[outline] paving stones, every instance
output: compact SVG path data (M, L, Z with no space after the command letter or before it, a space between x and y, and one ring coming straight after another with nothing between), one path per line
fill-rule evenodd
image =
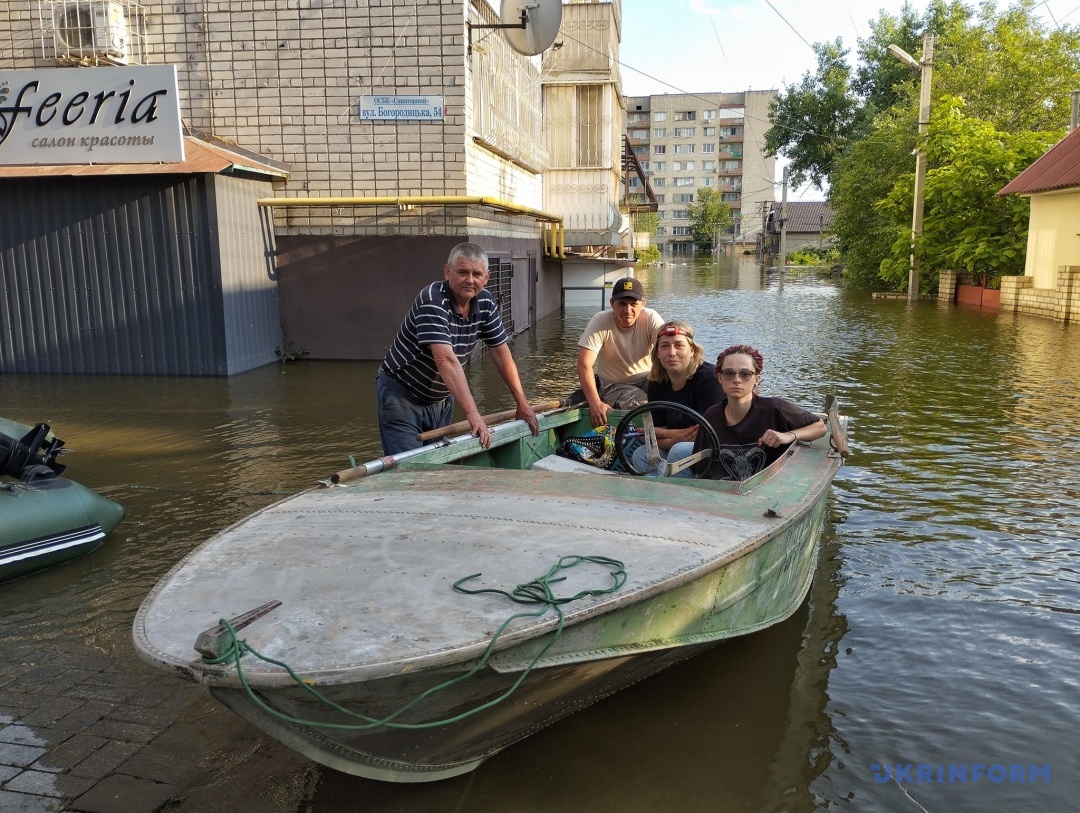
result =
M79 810L88 813L155 813L178 791L174 786L120 774L107 777L75 800L75 807Z

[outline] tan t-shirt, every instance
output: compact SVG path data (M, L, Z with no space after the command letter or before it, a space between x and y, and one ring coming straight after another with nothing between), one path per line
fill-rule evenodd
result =
M605 310L594 315L579 340L579 347L591 350L597 354L593 370L602 380L612 383L627 383L638 384L645 381L651 366L650 351L665 320L655 311L647 307L642 309L634 325L626 330L618 328L613 311Z

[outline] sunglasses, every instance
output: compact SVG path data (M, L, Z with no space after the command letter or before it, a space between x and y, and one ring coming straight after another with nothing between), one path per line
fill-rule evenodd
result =
M693 339L693 332L676 325L665 325L659 332L658 336L672 336L683 335L690 339Z
M757 375L756 371L746 369L737 371L730 369L724 369L719 372L721 376L724 380L731 381L737 377L743 381L748 381Z

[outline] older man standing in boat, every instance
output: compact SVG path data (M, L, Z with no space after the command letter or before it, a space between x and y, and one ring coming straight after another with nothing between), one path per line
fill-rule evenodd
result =
M475 243L461 243L453 247L444 268L444 279L425 287L415 299L380 367L376 380L380 437L384 454L392 455L423 446L417 435L450 424L455 402L462 406L471 431L486 449L491 443L490 433L472 395L462 366L479 340L483 340L498 371L516 403L516 417L525 420L535 436L538 432L538 420L523 391L496 301L484 288L489 278L487 253Z
M637 278L625 277L614 284L610 299L611 310L603 310L592 318L579 340L577 371L580 385L588 404L592 425L599 426L606 424L607 413L611 408L628 409L647 401L646 380L651 367L651 351L664 320L656 311L646 307L643 286Z

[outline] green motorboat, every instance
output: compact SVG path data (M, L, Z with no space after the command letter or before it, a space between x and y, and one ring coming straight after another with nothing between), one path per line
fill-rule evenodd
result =
M64 444L45 423L29 426L0 417L0 582L8 581L66 562L95 550L124 517L124 507L61 475L66 467L57 461Z
M499 750L584 706L726 639L775 625L799 608L813 580L831 481L848 450L844 422L833 403L825 408L829 437L794 445L772 465L742 481L673 478L673 463L656 477L635 476L619 439L640 429L646 450L655 449L655 434L643 411L683 406L656 401L623 414L612 441L625 473L565 457L566 448L591 442L589 409L576 404L539 412L537 437L521 419L492 425L490 449L466 433L341 471L322 484L263 509L202 544L160 581L138 610L132 634L140 658L169 674L202 683L224 704L285 745L329 767L364 777L395 782L428 782L471 771ZM724 459L718 442L701 453L703 466Z

